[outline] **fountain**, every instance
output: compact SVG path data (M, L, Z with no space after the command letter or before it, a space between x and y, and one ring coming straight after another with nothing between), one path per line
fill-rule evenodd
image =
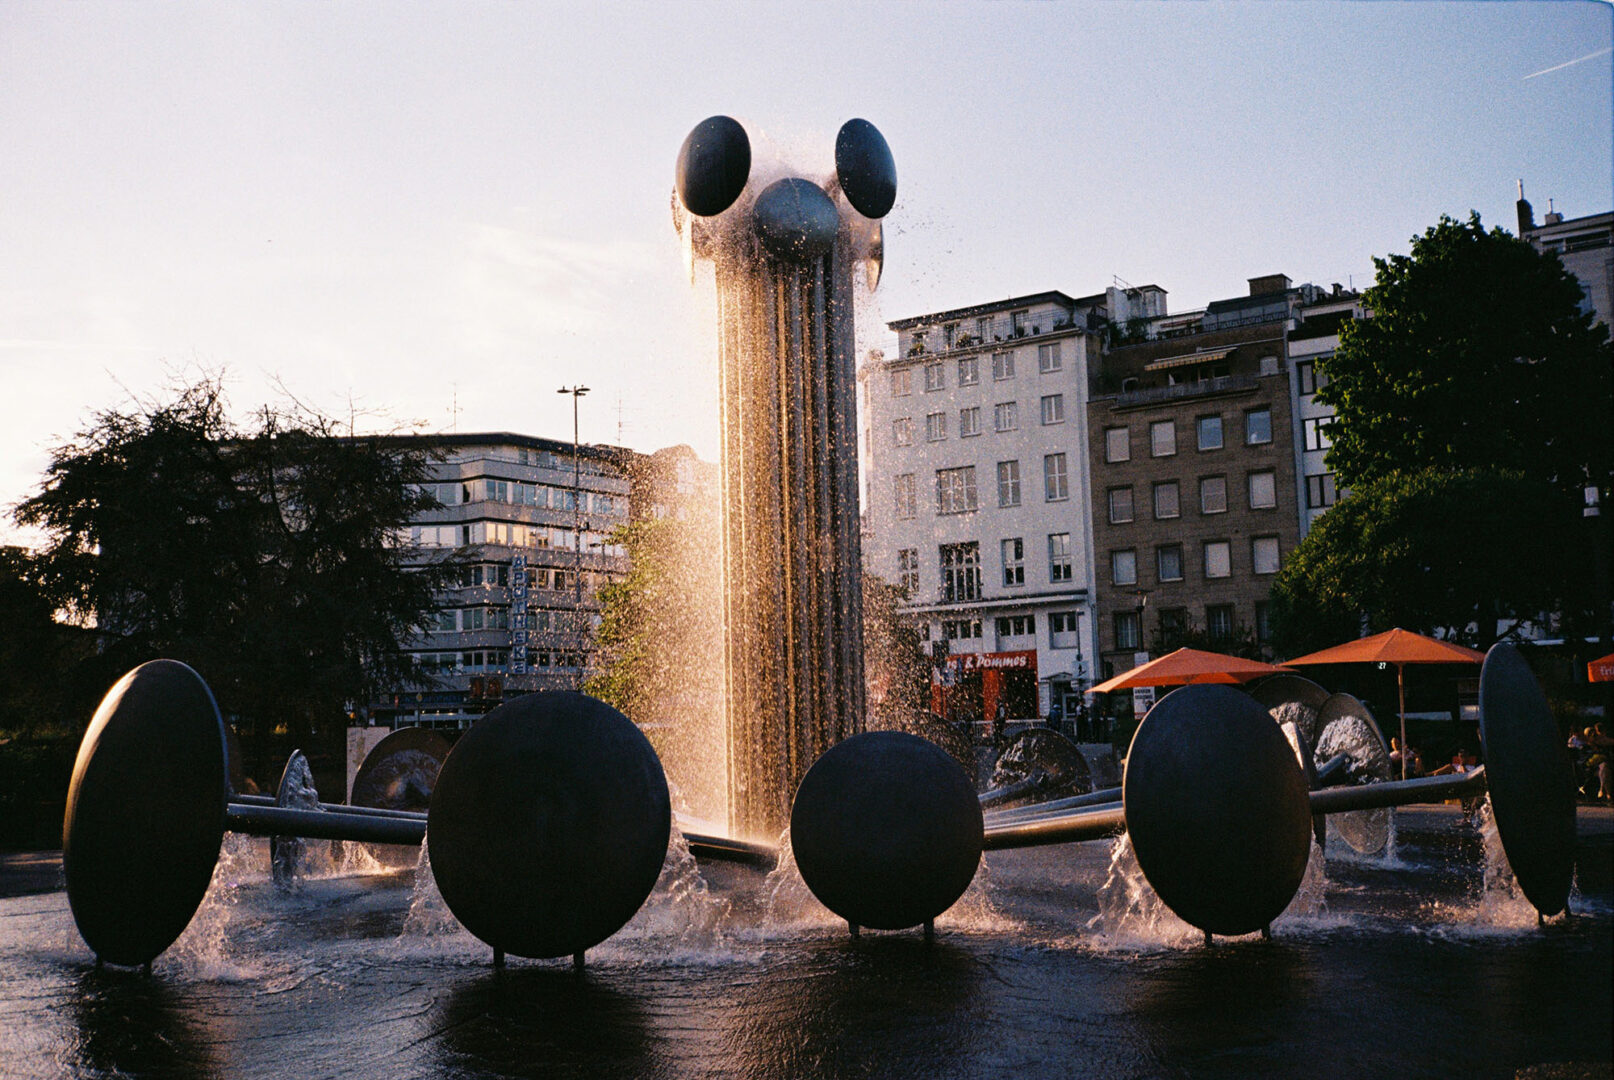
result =
M895 202L895 166L883 136L865 120L848 121L837 136L833 176L822 183L798 176L752 176L751 142L740 123L718 115L698 124L683 143L677 163L674 217L688 260L710 259L715 266L719 305L725 730L728 749L729 829L733 836L773 840L787 824L792 794L814 761L834 744L863 730L865 705L857 470L856 374L853 309L855 265L862 263L870 289L877 283L883 253L880 221Z

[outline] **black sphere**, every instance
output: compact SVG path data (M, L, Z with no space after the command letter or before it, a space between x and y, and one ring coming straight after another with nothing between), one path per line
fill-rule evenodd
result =
M687 136L679 152L675 180L678 197L691 214L704 217L720 214L737 200L747 183L751 162L750 144L743 127L730 117L719 115L703 120Z
M1489 650L1482 668L1479 695L1479 723L1484 752L1487 787L1500 840L1522 893L1545 916L1564 911L1572 882L1576 836L1573 769L1543 691L1518 649L1510 643L1498 643Z
M773 183L758 196L753 211L755 229L765 249L776 258L789 262L804 262L827 254L833 247L839 227L839 214L834 203L824 191L811 181L801 178L786 178Z
M83 737L72 776L64 822L63 857L69 903L81 936L98 957L114 964L135 965L148 963L179 938L207 891L224 834L227 795L225 735L222 721L210 690L194 670L175 660L155 660L130 671L106 694Z
M522 696L489 712L459 740L438 774L428 816L427 844L433 873L445 903L470 933L496 948L525 957L558 957L582 952L614 934L637 912L657 881L671 836L670 796L661 764L647 739L624 715L602 701L579 693L541 693Z
M894 159L887 142L875 126L863 119L851 119L842 126L836 139L835 160L839 183L848 200L859 213L870 218L880 218L886 215L894 205L897 183Z
M1153 707L1136 732L1127 757L1123 791L1126 824L1140 868L1162 901L1188 923L1213 934L1236 935L1263 929L1287 907L1304 876L1311 840L1311 817L1305 776L1285 736L1264 708L1249 695L1222 685L1189 685L1174 691Z
M791 815L791 841L801 877L822 904L851 923L877 929L902 929L932 920L957 902L974 877L983 847L983 819L975 791L964 771L941 747L916 736L894 731L855 735L835 745L817 760L799 785Z

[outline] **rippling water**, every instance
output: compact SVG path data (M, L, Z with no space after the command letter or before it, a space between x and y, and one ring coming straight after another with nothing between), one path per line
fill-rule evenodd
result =
M1402 813L1394 862L1352 856L1315 861L1299 899L1265 943L1254 937L1204 947L1198 935L1137 891L1126 851L1101 843L992 854L976 886L938 926L938 939L866 932L857 942L784 871L771 879L739 867L693 864L676 851L652 900L624 932L589 954L587 973L575 977L567 962L514 962L502 976L491 973L489 952L436 910L429 881L350 859L325 865L289 895L269 883L263 841L235 840L197 921L151 975L93 968L59 891L0 899L0 1075L26 1077L484 1077L527 1076L630 1077L1179 1077L1510 1077L1525 1065L1611 1061L1611 902L1606 834L1588 849L1572 917L1543 929L1484 886L1482 839L1447 812Z

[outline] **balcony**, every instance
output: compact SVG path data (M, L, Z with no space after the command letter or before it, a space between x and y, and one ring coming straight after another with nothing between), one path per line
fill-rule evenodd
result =
M1259 387L1259 378L1254 375L1241 374L1218 377L1202 381L1171 386L1141 389L1122 392L1115 397L1113 408L1126 409L1197 398L1251 392Z

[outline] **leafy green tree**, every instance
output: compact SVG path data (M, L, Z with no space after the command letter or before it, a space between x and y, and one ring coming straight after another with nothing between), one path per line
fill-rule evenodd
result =
M1322 517L1282 568L1272 592L1273 635L1283 655L1296 655L1354 637L1364 619L1369 634L1399 627L1459 639L1475 647L1486 647L1521 621L1567 610L1590 553L1584 536L1569 547L1539 524L1572 513L1571 497L1515 472L1428 469L1410 474L1396 473L1366 482Z
M19 523L44 529L50 540L37 557L38 580L53 607L77 625L96 629L105 665L118 672L159 656L188 662L209 682L222 710L296 736L329 725L380 688L420 682L399 647L424 620L452 567L445 563L410 564L415 553L399 542L402 528L420 511L437 504L420 486L427 478L427 451L420 443L384 436L339 437L335 423L300 407L260 410L249 429L230 421L219 381L207 379L179 389L172 400L99 413L77 437L53 449L42 487L14 510Z
M1375 259L1376 281L1362 298L1372 317L1344 324L1339 347L1324 365L1331 381L1316 396L1336 410L1329 461L1342 487L1354 487L1395 472L1409 473L1432 467L1516 472L1526 478L1577 490L1589 482L1607 486L1610 430L1610 354L1607 329L1579 309L1582 289L1553 254L1543 254L1500 228L1486 231L1475 213L1465 223L1446 217L1412 241L1411 254Z

